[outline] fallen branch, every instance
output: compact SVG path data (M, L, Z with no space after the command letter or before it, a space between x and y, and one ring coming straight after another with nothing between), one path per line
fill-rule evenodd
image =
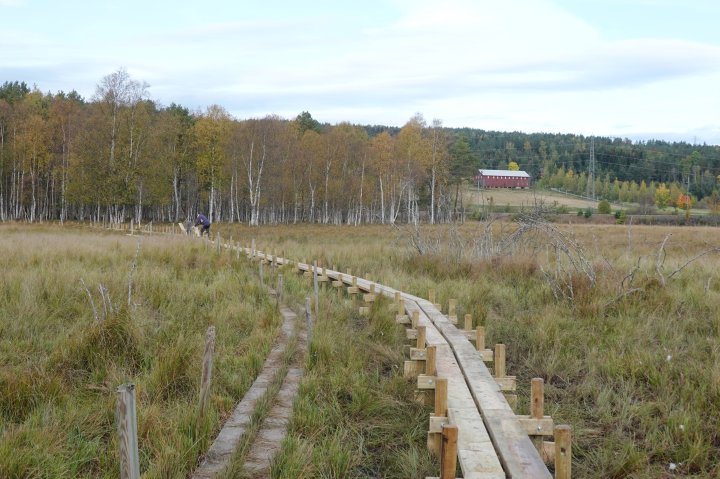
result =
M720 247L715 247L717 248L712 248L701 253L700 253L686 262L685 264L671 273L667 278L667 280L671 278L681 271L686 267L695 261L706 255L711 253L720 251Z

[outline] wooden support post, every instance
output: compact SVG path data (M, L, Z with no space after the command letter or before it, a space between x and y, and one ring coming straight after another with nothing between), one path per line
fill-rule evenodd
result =
M433 456L440 457L442 444L442 434L437 429L437 423L443 424L447 423L448 382L447 378L437 378L436 382L436 386L434 394L434 414L430 419L430 424L427 441L428 448Z
M485 349L485 328L482 326L478 326L476 329L476 350L481 351Z
M278 273L277 278L277 283L276 294L278 305L280 304L282 300L283 290L283 275Z
M504 344L500 343L495 345L494 365L495 363L495 378L502 378L506 376L506 348Z
M472 329L472 315L470 314L465 314L464 317L464 330L469 331L473 330Z
M137 421L135 399L135 388L134 384L124 384L117 388L116 420L118 425L120 456L120 479L140 479L138 446L137 439Z
M311 341L312 333L312 327L311 304L311 299L309 296L305 298L305 312L307 327L307 338L308 345Z
M410 324L411 322L407 315L405 314L404 301L402 297L397 304L397 312L395 317L396 319L396 323L401 324Z
M536 419L542 419L544 415L544 380L541 378L533 378L531 381L530 417Z
M359 295L359 290L357 284L357 277L353 276L351 282L352 285L348 290L351 296L353 304L354 305L356 304L358 293Z
M401 311L400 308L401 295L400 291L395 291L394 295L394 299L396 311L396 314L404 314L404 311Z
M448 378L437 378L435 388L435 399L434 410L435 416L447 417L448 399Z
M557 425L554 430L555 444L555 479L571 479L571 461L572 457L571 450L571 427L567 425Z
M456 306L457 300L455 299L449 299L448 308L448 316L453 317L451 316L456 316Z
M319 307L319 289L318 285L317 264L317 260L313 262L313 280L315 299L315 313L318 317Z
M215 345L215 338L216 334L214 326L210 326L206 333L205 349L203 359L203 364L201 380L200 398L199 409L199 421L201 420L205 413L210 392L211 381L212 375L213 357Z
M426 326L418 326L417 329L417 343L416 347L420 349L425 349L426 345Z
M419 321L419 311L416 310L412 312L412 318L411 325L412 329L417 329Z
M533 378L531 381L530 412L529 418L543 421L544 415L544 380L541 378ZM532 441L539 453L546 463L544 451L544 439L542 435L529 436Z
M456 425L451 425L445 424L442 428L441 466L440 479L455 479L455 475L457 464L457 450L458 428Z
M434 376L437 374L436 363L437 350L436 346L426 346L426 355L425 374L430 376Z
M435 289L429 289L428 296L430 304L431 303L435 304L436 300L436 293Z

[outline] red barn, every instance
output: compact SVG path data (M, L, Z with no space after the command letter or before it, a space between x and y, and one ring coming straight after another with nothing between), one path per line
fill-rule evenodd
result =
M528 188L530 185L530 175L524 171L502 170L490 170L480 169L475 178L478 187L489 188Z

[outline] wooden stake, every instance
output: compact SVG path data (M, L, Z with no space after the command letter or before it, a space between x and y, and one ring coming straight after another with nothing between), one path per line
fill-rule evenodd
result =
M437 378L435 388L435 408L434 410L435 416L442 416L447 417L448 386L448 378Z
M467 332L472 330L472 315L470 314L465 314L464 317L464 328Z
M436 299L436 293L435 289L429 289L428 295L429 299L429 302L434 304Z
M544 415L544 380L541 378L533 378L531 381L531 401L530 405L531 409L530 414L531 418L539 419L543 419Z
M437 378L434 396L434 414L435 418L447 418L448 383L447 378ZM441 453L442 445L442 433L429 432L428 437L428 447L434 456L439 457Z
M478 326L476 329L476 350L481 351L485 349L485 328L482 326Z
M457 464L457 449L458 427L455 425L449 425L445 424L442 428L441 468L440 479L455 479L455 475Z
M495 345L494 365L495 363L495 378L501 378L506 376L506 366L505 362L506 358L506 348L504 344L500 343Z
M213 360L213 356L215 344L215 326L210 326L206 333L206 339L201 380L199 415L200 419L204 416L208 401L211 383Z
M426 345L426 326L418 326L417 329L417 343L416 347L420 349L424 349Z
M319 310L319 289L318 284L317 263L317 259L313 264L313 279L315 299L315 313L317 317Z
M416 310L412 312L412 324L411 322L412 329L417 329L419 321L419 311Z
M437 350L436 346L427 346L426 351L426 363L425 374L429 376L437 376L436 359Z
M571 451L571 427L567 425L559 425L554 428L555 446L555 479L571 479L571 460L572 456Z
M456 299L449 299L448 312L448 316L453 316L457 313L455 313L456 305Z
M312 327L311 304L311 299L309 296L305 298L305 312L307 327L308 345L311 341L312 333Z
M117 388L116 420L118 425L120 456L120 475L121 479L140 479L139 464L139 459L137 439L137 424L135 398L135 388L134 384L124 384Z
M276 295L278 303L279 304L280 303L282 299L283 289L283 275L278 273L277 278L277 284Z

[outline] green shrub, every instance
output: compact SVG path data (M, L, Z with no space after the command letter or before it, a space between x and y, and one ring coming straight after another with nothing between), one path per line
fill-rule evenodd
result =
M582 213L585 218L589 218L592 216L593 212L592 208L586 208Z
M610 214L611 212L611 206L608 200L603 199L605 200L600 201L598 205L598 213L601 214Z
M614 215L615 216L616 224L624 224L626 220L626 215L625 211L621 210L617 210Z

